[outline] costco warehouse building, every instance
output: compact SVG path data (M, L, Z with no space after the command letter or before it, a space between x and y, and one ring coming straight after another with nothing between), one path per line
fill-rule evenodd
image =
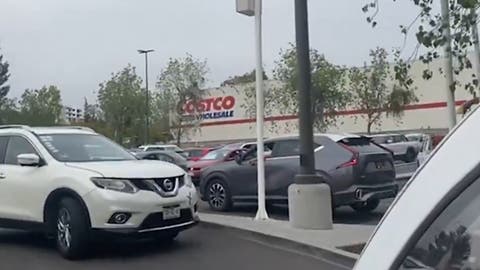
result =
M202 120L198 126L183 137L181 141L187 144L207 145L229 141L242 141L255 139L255 118L249 117L244 106L246 102L255 102L243 95L245 87L253 87L246 85L238 85L234 87L228 86L206 90L205 98L199 105ZM399 121L383 115L381 127L374 127L373 132L424 132L436 134L444 134L448 128L446 104L446 82L444 76L436 73L432 79L426 81L422 77L422 73L426 66L419 61L412 65L411 73L415 83L416 93L419 101L406 107L403 117ZM283 114L278 110L266 115L265 128L265 137L269 137L298 132L297 127L298 115ZM366 121L362 119L360 110L347 109L338 113L337 127L330 127L328 132L338 132L361 133L366 132ZM472 99L473 95L460 86L455 93L457 107ZM457 80L461 82L468 82L472 77L472 69L457 76ZM440 59L430 64L430 69L437 70L443 65L443 61ZM187 114L193 112L194 104L187 103L185 107ZM278 82L272 81L265 81L265 88L267 89ZM458 121L463 115L457 115ZM273 121L275 125L271 126Z

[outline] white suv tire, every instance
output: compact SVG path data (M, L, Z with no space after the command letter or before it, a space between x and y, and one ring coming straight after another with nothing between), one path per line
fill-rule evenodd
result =
M57 207L55 223L55 236L57 249L63 257L72 260L79 259L85 256L86 254L89 242L90 230L88 219L80 203L76 200L70 197L66 197L61 199Z

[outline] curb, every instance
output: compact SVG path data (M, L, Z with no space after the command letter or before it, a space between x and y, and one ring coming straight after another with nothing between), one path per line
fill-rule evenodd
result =
M282 247L287 250L303 254L303 255L312 256L329 263L333 265L336 265L345 269L352 269L359 256L356 254L345 251L339 249L323 248L310 245L279 237L266 234L252 230L237 228L226 225L208 221L200 220L199 226L203 226L207 228L211 228L224 230L244 236L244 238L272 246Z

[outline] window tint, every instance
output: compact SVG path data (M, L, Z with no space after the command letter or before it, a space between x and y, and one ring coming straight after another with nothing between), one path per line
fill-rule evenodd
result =
M394 139L393 137L395 143L400 142L404 142L408 140L402 135L396 135L395 137L394 135Z
M201 157L203 155L204 151L201 149L196 149L194 150L188 150L184 152L186 152L188 157Z
M17 165L17 156L20 154L32 154L32 153L36 154L36 152L32 145L25 138L17 136L13 136L9 139L8 143L5 156L5 164Z
M148 151L152 151L165 150L164 147L149 147L145 150Z
M253 159L257 157L257 150L256 145L252 145L252 147L245 155L243 159L245 160L249 160ZM270 142L264 144L264 151L267 155L268 154L272 153L273 148L276 143L272 142Z
M143 159L148 160L157 160L157 158L155 154L148 154L150 155L145 155L147 156L143 157Z
M378 143L374 140L373 139L374 144L369 138L365 137L360 137L362 138L346 138L340 141L340 143L342 143L356 150L361 153L368 153L383 152L386 151L376 144L375 143Z
M412 249L408 253L400 269L436 269L440 270L461 269L480 269L480 180L477 180L467 188L452 202L448 205L424 233Z
M299 155L300 153L300 145L298 140L288 140L284 141L280 141L275 144L275 146L272 151L272 157L277 157L292 156Z
M170 163L174 163L173 157L172 159L170 156L163 154L157 154L157 159L161 161L169 162Z
M4 163L5 155L8 139L8 137L0 137L0 164L2 164Z

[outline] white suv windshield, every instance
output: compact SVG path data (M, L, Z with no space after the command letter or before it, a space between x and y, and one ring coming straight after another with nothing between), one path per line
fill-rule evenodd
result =
M52 156L59 161L66 162L82 162L105 161L135 160L136 158L123 148L104 137L99 135L81 134L50 134L48 135L40 135L39 138L42 143Z

